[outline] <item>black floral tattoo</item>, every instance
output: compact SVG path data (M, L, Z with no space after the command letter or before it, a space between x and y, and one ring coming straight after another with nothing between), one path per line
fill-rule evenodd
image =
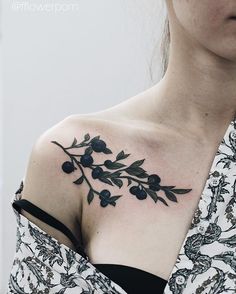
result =
M177 202L177 198L175 194L185 194L191 191L193 189L175 189L175 186L163 186L160 184L161 180L157 174L153 174L149 175L141 166L145 159L137 160L128 166L118 161L124 160L131 154L125 154L123 150L117 154L116 159L113 161L109 159L105 160L102 164L95 164L92 154L94 152L107 154L111 154L112 152L107 146L104 140L100 139L100 135L96 136L91 139L89 133L85 134L82 142L78 143L75 137L70 147L64 147L56 141L50 141L59 146L68 156L70 160L64 162L61 167L65 173L70 174L79 168L82 174L78 179L72 182L77 185L81 185L85 180L89 187L87 198L88 203L90 204L94 198L95 193L99 196L101 206L105 207L109 204L115 206L117 200L123 195L117 195L111 196L111 192L106 188L99 192L94 189L85 174L83 168L87 168L91 169L91 177L112 186L114 184L120 188L123 186L123 179L127 179L128 183L127 186L132 185L128 191L139 200L143 200L150 196L156 204L158 200L168 207L168 204L164 198L157 195L157 191L164 191L166 198L170 201ZM81 148L85 147L83 154L73 154L69 152L70 149L77 148ZM103 170L105 166L107 170ZM137 184L133 184L134 181Z

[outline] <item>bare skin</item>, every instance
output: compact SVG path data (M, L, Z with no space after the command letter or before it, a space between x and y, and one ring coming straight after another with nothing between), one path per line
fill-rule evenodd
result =
M112 154L95 154L94 161L97 165L107 159L113 159L122 150L131 155L124 160L126 164L145 158L142 167L150 174L157 174L161 179L162 185L176 186L176 188L191 189L190 192L177 196L178 202L169 202L167 206L160 202L154 203L151 197L141 200L131 196L126 183L120 188L92 179L88 168L83 169L87 178L98 191L108 188L113 195L122 195L115 206L110 205L102 207L97 196L89 205L87 198L89 187L85 180L78 190L82 203L82 214L78 215L77 221L81 224L86 253L92 263L113 263L133 266L150 272L167 280L174 265L203 191L216 151L225 132L236 111L236 22L228 19L229 15L236 14L235 1L213 0L200 1L174 0L166 0L170 22L171 36L170 57L167 71L163 79L151 88L117 105L99 112L82 115L72 115L69 119L70 127L79 129L64 146L71 144L75 136L80 143L87 132L93 137L99 135L111 150Z
M88 133L93 137L99 135L106 143L108 148L112 149L112 154L93 154L94 163L100 165L107 159L115 160L117 154L122 150L131 155L122 162L128 166L137 160L146 158L142 166L149 174L156 174L160 177L162 186L173 186L184 189L191 189L191 192L180 195L176 195L178 202L169 202L162 190L156 193L168 202L168 206L163 205L159 200L156 204L150 196L143 200L139 200L131 194L125 179L121 188L104 183L91 177L91 169L84 167L83 171L87 179L95 190L99 192L105 189L109 190L112 196L117 195L123 195L117 201L115 206L101 207L97 194L89 205L88 200L89 185L84 181L78 188L82 201L82 215L80 219L82 230L82 235L86 253L92 263L111 263L128 265L142 269L161 277L167 279L173 267L182 243L189 227L204 187L218 145L202 141L197 141L165 129L154 130L150 126L140 125L133 122L127 123L128 118L124 122L120 120L103 119L87 115L87 119L83 118L83 123L78 119L74 122L82 125L83 135ZM78 179L82 173L77 172ZM82 138L82 134L78 134L78 138Z
M178 198L178 204L172 203L169 207L159 204L154 204L152 200L138 201L128 195L128 191L123 186L122 191L114 189L114 195L120 194L128 196L119 199L119 205L106 209L99 207L99 202L88 205L86 185L84 184L82 224L82 230L87 252L92 263L115 263L128 265L140 268L163 278L168 279L202 193L214 157L221 140L236 111L236 23L226 18L236 13L234 1L177 1L167 1L171 33L171 44L169 64L168 69L163 79L151 88L111 108L93 114L83 115L79 117L87 121L84 133L88 132L93 135L102 134L102 137L116 154L121 150L131 153L133 161L142 158L146 158L144 168L151 173L157 173L163 179L163 184L193 189L190 193ZM98 188L103 189L105 184L100 183ZM107 155L103 155L100 160L105 160ZM74 118L76 123L76 114Z

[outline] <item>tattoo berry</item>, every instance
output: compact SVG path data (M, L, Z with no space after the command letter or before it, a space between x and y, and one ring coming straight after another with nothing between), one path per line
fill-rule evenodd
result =
M104 199L102 199L100 203L100 204L102 207L106 207L109 203Z
M155 174L151 174L153 175L148 176L148 184L150 185L154 185L159 184L161 180L159 176Z
M148 179L147 183L149 184L149 189L151 189L155 191L159 191L160 190L160 186L159 184L161 180L159 176L155 174L153 174L149 176Z
M138 191L136 195L137 199L142 200L147 198L147 194L146 191L145 191L142 189Z
M91 142L91 146L94 151L99 152L103 152L106 148L106 144L103 140L97 139L92 139Z
M160 186L158 184L156 185L150 185L149 187L151 190L158 191L160 190Z
M92 177L95 179L99 178L99 176L103 173L103 169L101 167L97 167L93 169L92 173Z
M101 199L109 198L111 194L109 190L105 189L101 191L99 197Z
M138 198L136 199L142 200L146 198L147 198L147 194L145 190L139 188L139 186L131 186L129 190L131 194L135 195Z
M131 188L130 186L129 192L134 195L136 195L139 190L138 186L132 186Z
M93 157L89 154L85 154L81 156L81 160L80 161L82 165L82 166L87 167L91 166L93 162Z
M76 169L73 164L69 161L67 161L63 163L62 165L62 169L65 173L69 173L68 174L72 172Z
M110 160L105 160L104 162L104 166L107 167L109 167L112 163L112 161Z

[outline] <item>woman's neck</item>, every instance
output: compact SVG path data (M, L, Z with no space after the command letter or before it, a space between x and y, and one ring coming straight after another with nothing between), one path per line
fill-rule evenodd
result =
M189 129L201 137L206 137L211 136L212 132L223 131L236 114L236 63L216 56L211 53L199 51L200 53L184 54L184 50L179 50L180 54L172 56L170 51L169 65L165 75L162 80L150 89L152 94L152 120L168 124L185 129Z

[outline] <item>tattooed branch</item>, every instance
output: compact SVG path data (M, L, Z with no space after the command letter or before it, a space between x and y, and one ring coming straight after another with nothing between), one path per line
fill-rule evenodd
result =
M167 201L156 193L161 190L165 193L166 199L173 202L177 202L177 198L175 194L185 194L191 191L193 189L175 189L175 186L161 186L161 178L156 174L149 175L141 166L145 159L137 160L128 166L120 161L125 159L131 154L125 154L123 150L118 153L115 161L107 159L102 164L94 164L93 152L107 154L111 154L112 152L107 146L104 140L100 139L100 135L93 137L90 141L90 134L85 134L82 142L78 143L75 137L70 147L64 147L56 141L50 141L59 146L68 155L69 160L64 162L61 166L63 172L69 174L78 169L80 170L82 175L76 180L73 183L80 186L85 181L89 187L87 198L88 203L90 204L94 198L95 193L99 196L101 206L105 208L108 204L115 206L117 200L123 195L115 195L111 196L111 192L107 189L104 189L100 192L94 189L85 174L83 169L87 168L91 169L91 174L92 178L112 186L117 185L120 189L123 185L123 178L128 181L127 186L130 186L129 191L131 195L136 197L139 200L145 200L148 196L152 198L155 203L158 201L162 202L166 206L168 206ZM73 154L68 151L71 149L85 147L83 154Z

